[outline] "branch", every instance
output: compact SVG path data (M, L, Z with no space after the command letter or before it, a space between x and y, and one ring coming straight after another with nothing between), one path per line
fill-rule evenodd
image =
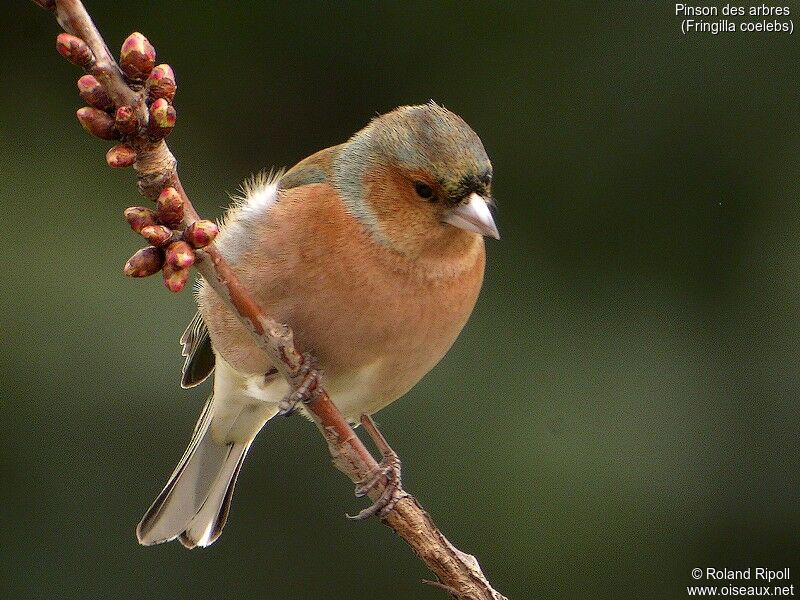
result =
M164 140L174 125L176 115L171 103L175 93L174 75L167 64L154 67L155 51L143 35L134 33L123 44L119 66L116 62L80 0L32 0L38 5L53 12L66 34L58 35L57 50L88 73L78 81L81 96L93 106L79 110L77 116L86 130L102 139L119 139L123 142L112 148L106 156L110 167L133 166L137 173L139 190L144 196L157 201L157 212L137 207L125 211L130 225L153 244L135 255L126 266L126 274L137 276L151 274L163 268L166 286L173 291L181 290L188 279L188 269L192 263L235 313L305 406L327 442L335 466L357 484L374 474L379 465L331 401L313 364L295 348L291 329L268 316L239 281L212 241L217 231L212 223L200 220L178 177L175 159ZM474 557L457 549L448 541L416 499L397 485L394 496L397 501L380 519L405 540L439 579L435 584L459 600L506 600L488 582ZM374 500L379 500L389 484L387 477L367 493ZM361 420L369 430L370 421Z

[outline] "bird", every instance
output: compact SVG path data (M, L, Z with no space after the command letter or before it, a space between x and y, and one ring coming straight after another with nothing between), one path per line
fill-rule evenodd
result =
M486 259L484 236L499 239L491 190L493 168L480 138L460 116L432 101L425 104L400 107L376 117L345 142L314 153L283 173L261 173L245 182L220 225L216 246L267 314L292 328L297 349L314 356L322 372L322 382L340 413L354 423L404 395L445 356L471 315L482 285ZM188 448L165 486L136 528L139 543L147 546L176 539L187 548L206 547L218 538L227 520L237 476L257 434L279 411L290 388L228 306L207 283L200 281L196 296L199 311L183 334L183 388L196 386L213 374L213 392L201 413Z

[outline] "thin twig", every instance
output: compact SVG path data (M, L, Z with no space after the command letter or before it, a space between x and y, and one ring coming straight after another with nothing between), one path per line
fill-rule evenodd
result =
M138 133L126 139L136 152L135 168L141 193L154 200L166 186L174 186L184 202L184 225L188 226L199 219L178 177L175 159L163 139L155 142L145 134L148 115L144 92L133 89L126 83L117 64L80 0L32 0L38 5L55 12L58 21L65 31L82 39L94 54L94 63L86 70L96 77L116 106L128 106L133 109L140 127ZM440 581L439 586L459 600L505 600L504 596L493 589L483 574L475 558L458 550L447 540L415 498L400 489L401 499L381 519L408 543ZM269 317L238 280L234 272L212 243L197 252L196 266L201 274L228 304L275 366L295 390L308 378L302 369L304 358L294 345L291 329ZM365 479L379 465L334 405L320 383L309 389L306 407L326 440L335 466L356 483ZM382 484L369 491L369 497L376 501L385 489Z

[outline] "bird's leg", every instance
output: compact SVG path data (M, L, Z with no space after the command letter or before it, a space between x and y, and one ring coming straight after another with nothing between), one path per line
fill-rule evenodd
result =
M398 456L390 446L369 415L363 414L360 419L361 423L382 454L382 461L356 486L355 495L361 497L367 494L385 479L384 489L380 497L369 507L361 511L356 516L346 515L351 520L363 520L376 515L382 518L392 509L399 500L407 495L402 489L401 482L401 462Z
M280 401L278 416L289 416L295 413L297 404L301 402L307 402L312 399L314 391L320 386L321 372L317 363L310 353L303 353L303 360L298 373L295 379L301 383L292 390Z

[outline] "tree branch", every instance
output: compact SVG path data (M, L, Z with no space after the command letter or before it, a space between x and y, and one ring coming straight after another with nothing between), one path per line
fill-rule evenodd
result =
M137 229L153 244L151 256L160 256L155 246L179 243L179 239L190 241L194 247L194 266L237 315L271 361L305 403L306 408L327 442L334 464L355 483L363 482L379 465L330 400L312 363L304 365L304 356L295 348L291 329L268 316L239 281L232 269L212 242L197 242L186 235L201 222L178 177L175 160L164 139L174 124L175 112L170 105L175 89L159 91L152 81L155 52L143 36L132 34L123 46L122 70L117 64L80 0L32 0L38 5L53 12L64 31L79 39L59 36L58 50L72 62L81 66L98 82L101 89L95 89L92 80L86 80L81 96L91 100L95 107L79 111L79 118L88 131L105 139L121 138L124 143L111 149L107 157L110 166L135 166L140 193L153 200L158 199L161 212L166 192L173 187L182 202L182 216L171 225L183 229L183 238L163 226L146 227L148 209L135 209L145 214ZM438 586L460 600L506 600L488 582L474 557L459 550L449 542L415 498L399 488L396 503L381 519L407 542L439 580ZM381 498L388 481L384 480L367 494L374 500ZM176 246L168 246L166 263L178 261L170 251ZM180 289L183 285L170 286L165 265L165 280L170 289ZM187 265L185 261L173 266L173 273ZM172 72L169 67L161 65L161 75ZM102 101L102 91L110 100L110 106Z

